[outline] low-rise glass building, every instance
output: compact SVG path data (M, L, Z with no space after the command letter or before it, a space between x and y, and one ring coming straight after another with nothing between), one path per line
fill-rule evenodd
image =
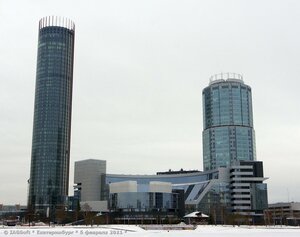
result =
M161 172L156 175L132 175L99 173L95 178L99 179L98 183L103 184L98 189L100 200L89 200L92 201L108 201L107 210L117 218L135 218L139 219L146 216L150 217L154 212L160 210L163 216L170 212L180 218L185 214L195 211L200 211L210 216L214 223L226 223L227 217L233 214L241 215L255 223L263 222L263 210L267 208L267 191L266 186L263 182L266 178L263 177L262 166L262 162L252 161L237 161L232 166L204 172L196 171L190 172L184 171L180 172ZM82 190L86 190L89 184L77 179L80 183ZM163 184L167 183L169 186L168 190L158 185L153 189L155 183L159 184ZM92 160L81 161L84 162L92 162Z
M147 184L138 184L137 181L122 181L124 182L109 183L109 208L110 214L114 221L115 222L122 220L129 222L150 223L154 221L157 223L159 217L159 223L165 223L167 218L174 218L183 217L185 211L180 208L184 207L184 200L179 195L183 196L183 192L176 192L176 190L172 190L172 184L167 182L154 182L152 181Z

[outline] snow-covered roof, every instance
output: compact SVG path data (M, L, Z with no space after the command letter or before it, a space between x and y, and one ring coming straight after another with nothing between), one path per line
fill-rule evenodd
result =
M193 212L184 216L184 218L198 217L202 217L205 218L210 217L208 215L204 214L201 212L195 211L197 212Z

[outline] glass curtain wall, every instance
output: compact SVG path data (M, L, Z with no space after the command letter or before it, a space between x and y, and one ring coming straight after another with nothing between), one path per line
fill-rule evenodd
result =
M74 45L75 25L70 21L65 19L60 23L61 18L46 17L41 20L39 26L39 32L37 64L34 115L30 178L29 191L28 208L37 211L44 211L49 208L50 210L60 208L64 206L68 193L69 171L70 143L72 94Z
M203 97L203 119L204 123L203 138L203 162L204 170L211 170L220 167L228 167L236 160L256 160L255 145L255 136L253 126L252 104L251 89L249 86L245 85L243 80L230 77L226 79L211 81L210 85L204 89L202 93Z

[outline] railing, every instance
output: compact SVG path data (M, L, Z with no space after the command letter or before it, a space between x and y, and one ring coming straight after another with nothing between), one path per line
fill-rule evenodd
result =
M222 73L216 74L211 76L209 80L210 80L209 86L210 85L214 83L227 81L225 80L231 80L241 82L243 82L243 77L242 75L237 73L232 73L228 72L226 73Z
M54 26L63 27L68 29L71 30L75 31L75 25L73 21L64 17L54 16L46 16L48 17L43 17L39 22L39 30L45 27Z

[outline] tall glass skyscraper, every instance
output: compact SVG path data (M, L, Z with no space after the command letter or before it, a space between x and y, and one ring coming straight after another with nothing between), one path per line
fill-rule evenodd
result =
M30 177L29 184L28 208L37 212L45 212L49 207L49 211L64 207L68 193L69 173L70 146L71 124L72 96L73 72L74 45L75 27L74 23L68 19L57 17L44 17L39 22L39 31L37 64L34 115Z
M203 138L203 167L205 171L218 168L219 167L226 167L233 164L237 160L256 160L255 143L255 135L253 127L252 102L251 88L244 83L241 75L232 73L225 73L212 76L208 87L204 88L202 93L203 99L203 119L204 123Z

